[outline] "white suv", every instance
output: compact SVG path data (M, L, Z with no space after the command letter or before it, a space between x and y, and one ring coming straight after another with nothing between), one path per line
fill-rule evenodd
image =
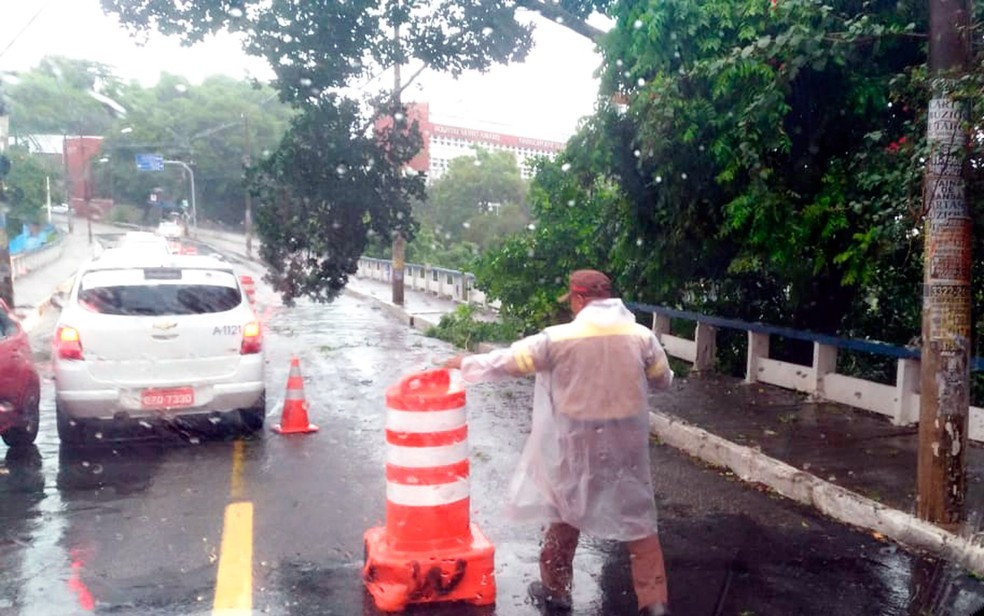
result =
M147 254L116 250L108 252L81 268L58 321L54 341L53 358L56 398L57 429L63 442L76 443L84 439L86 425L105 421L136 420L170 420L184 415L234 416L248 432L261 429L265 416L265 384L261 326L230 266L211 257Z

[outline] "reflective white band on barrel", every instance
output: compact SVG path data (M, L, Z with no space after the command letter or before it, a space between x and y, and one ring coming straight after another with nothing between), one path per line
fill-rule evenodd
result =
M393 431L416 433L427 433L440 432L458 428L465 424L466 418L465 407L442 411L404 411L387 409L386 429Z
M436 485L407 485L387 482L386 496L388 501L396 505L409 506L438 506L451 504L460 501L469 497L469 480L465 477L454 482Z
M468 441L462 441L451 445L432 447L409 447L387 444L387 463L392 465L410 468L425 468L449 465L465 460L468 456Z

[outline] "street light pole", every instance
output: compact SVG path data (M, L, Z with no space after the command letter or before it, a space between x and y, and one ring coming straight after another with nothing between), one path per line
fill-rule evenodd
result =
M403 306L405 301L404 285L405 267L405 250L406 242L402 229L397 229L393 236L392 247L392 278L391 282L392 288L392 303L398 306ZM399 51L399 24L394 24L394 44L398 54L394 64L394 81L393 100L394 110L399 109L401 98L401 71ZM398 119L394 114L393 123L393 130L396 131L398 126ZM399 173L402 170L395 170Z
M247 258L252 260L252 215L251 196L249 186L244 186L245 190L245 207L244 226ZM244 153L243 157L244 167L244 171L251 165L251 148L250 133L248 116L245 112L243 115L244 125Z
M187 164L181 161L173 160L163 160L164 165L170 164L179 166L186 170L189 174L190 180L191 202L192 214L192 227L194 232L192 236L197 238L197 210L195 193L196 195L194 173L191 167Z

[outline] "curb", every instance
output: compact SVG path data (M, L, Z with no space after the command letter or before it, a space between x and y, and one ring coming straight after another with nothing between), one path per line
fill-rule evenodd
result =
M71 284L74 280L74 274L56 286L53 292L42 301L37 307L33 308L23 317L18 317L21 327L26 334L31 334L35 328L39 325L45 314L53 305L53 298L57 295L63 293L68 293L71 289Z
M763 454L759 451L727 440L669 415L650 411L650 432L667 444L711 464L728 468L743 481L767 485L786 498L811 506L826 515L846 524L876 532L907 546L929 552L958 564L979 575L984 574L984 548L979 537L965 537L957 535L916 517L885 505Z
M52 305L52 300L53 294L49 296L36 307L31 309L26 315L18 317L22 330L27 334L31 334L40 323L44 315Z
M391 315L412 328L420 331L424 331L437 325L437 321L434 321L432 317L419 314L411 314L404 308L378 298L370 294L355 290L347 286L343 288L343 292L354 297L365 300L376 302Z

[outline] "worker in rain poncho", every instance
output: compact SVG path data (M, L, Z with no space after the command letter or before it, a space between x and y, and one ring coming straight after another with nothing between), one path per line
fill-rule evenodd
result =
M569 302L575 317L570 323L547 328L504 349L480 355L458 356L448 361L444 367L460 369L465 382L486 381L531 374L536 374L532 427L509 491L509 513L517 520L542 522L548 524L540 557L541 581L531 583L529 593L535 603L553 613L570 610L573 557L581 531L597 538L626 542L630 553L633 582L641 616L667 614L667 587L662 551L656 530L656 512L650 471L647 387L669 388L673 377L664 351L653 332L638 323L620 299L611 298L611 283L607 276L595 270L577 270L569 276L569 292L560 299Z

